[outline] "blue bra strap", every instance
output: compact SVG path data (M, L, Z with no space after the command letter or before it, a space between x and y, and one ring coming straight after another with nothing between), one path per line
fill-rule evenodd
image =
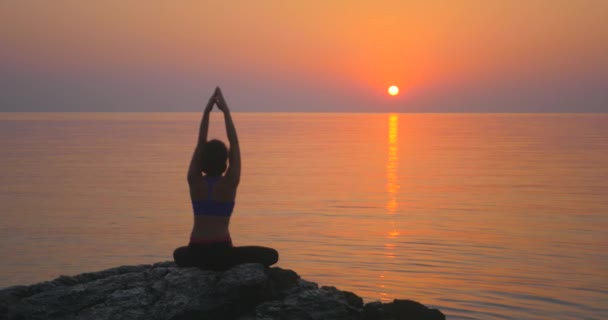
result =
M205 180L207 181L208 187L208 199L212 199L213 193L213 188L215 184L219 181L220 177L213 177L205 176Z

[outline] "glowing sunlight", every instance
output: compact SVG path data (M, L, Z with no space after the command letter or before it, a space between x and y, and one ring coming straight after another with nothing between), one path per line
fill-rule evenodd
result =
M388 88L388 93L392 96L396 96L399 92L399 88L397 86L393 85Z

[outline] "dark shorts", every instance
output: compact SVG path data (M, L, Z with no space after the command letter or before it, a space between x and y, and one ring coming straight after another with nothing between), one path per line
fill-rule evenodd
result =
M278 253L275 249L257 246L250 246L234 247L231 242L215 242L217 243L200 244L192 243L186 246L175 249L173 254L176 264L181 267L198 267L203 269L216 270L226 270L236 265L246 263L260 263L267 267L278 262Z

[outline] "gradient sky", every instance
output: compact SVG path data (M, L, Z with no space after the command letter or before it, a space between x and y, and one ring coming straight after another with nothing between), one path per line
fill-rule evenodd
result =
M229 104L236 111L457 112L608 112L608 0L458 1L407 1L403 0L347 1L270 1L178 0L174 1L130 0L83 1L79 0L2 0L0 4L0 111L200 111L216 84L222 86ZM390 98L385 89L392 84L400 86L401 95Z

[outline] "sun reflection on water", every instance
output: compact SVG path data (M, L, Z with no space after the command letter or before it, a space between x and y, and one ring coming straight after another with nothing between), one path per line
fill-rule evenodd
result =
M399 206L397 197L400 187L398 183L398 164L399 160L398 153L398 126L399 116L396 114L390 114L388 118L388 157L386 165L386 177L387 179L386 190L388 197L385 208L387 213L391 216L395 215ZM395 246L394 240L400 235L395 220L391 217L390 224L390 228L386 233L387 242L384 245L384 256L388 259L395 259L396 255ZM386 291L385 281L387 280L383 271L378 278L380 278L379 291L379 300L385 302L392 300L392 298Z
M398 183L398 179L397 175L398 171L398 124L399 116L396 114L389 114L388 135L388 158L386 166L388 200L386 206L387 212L394 215L398 206L397 195L400 187Z

